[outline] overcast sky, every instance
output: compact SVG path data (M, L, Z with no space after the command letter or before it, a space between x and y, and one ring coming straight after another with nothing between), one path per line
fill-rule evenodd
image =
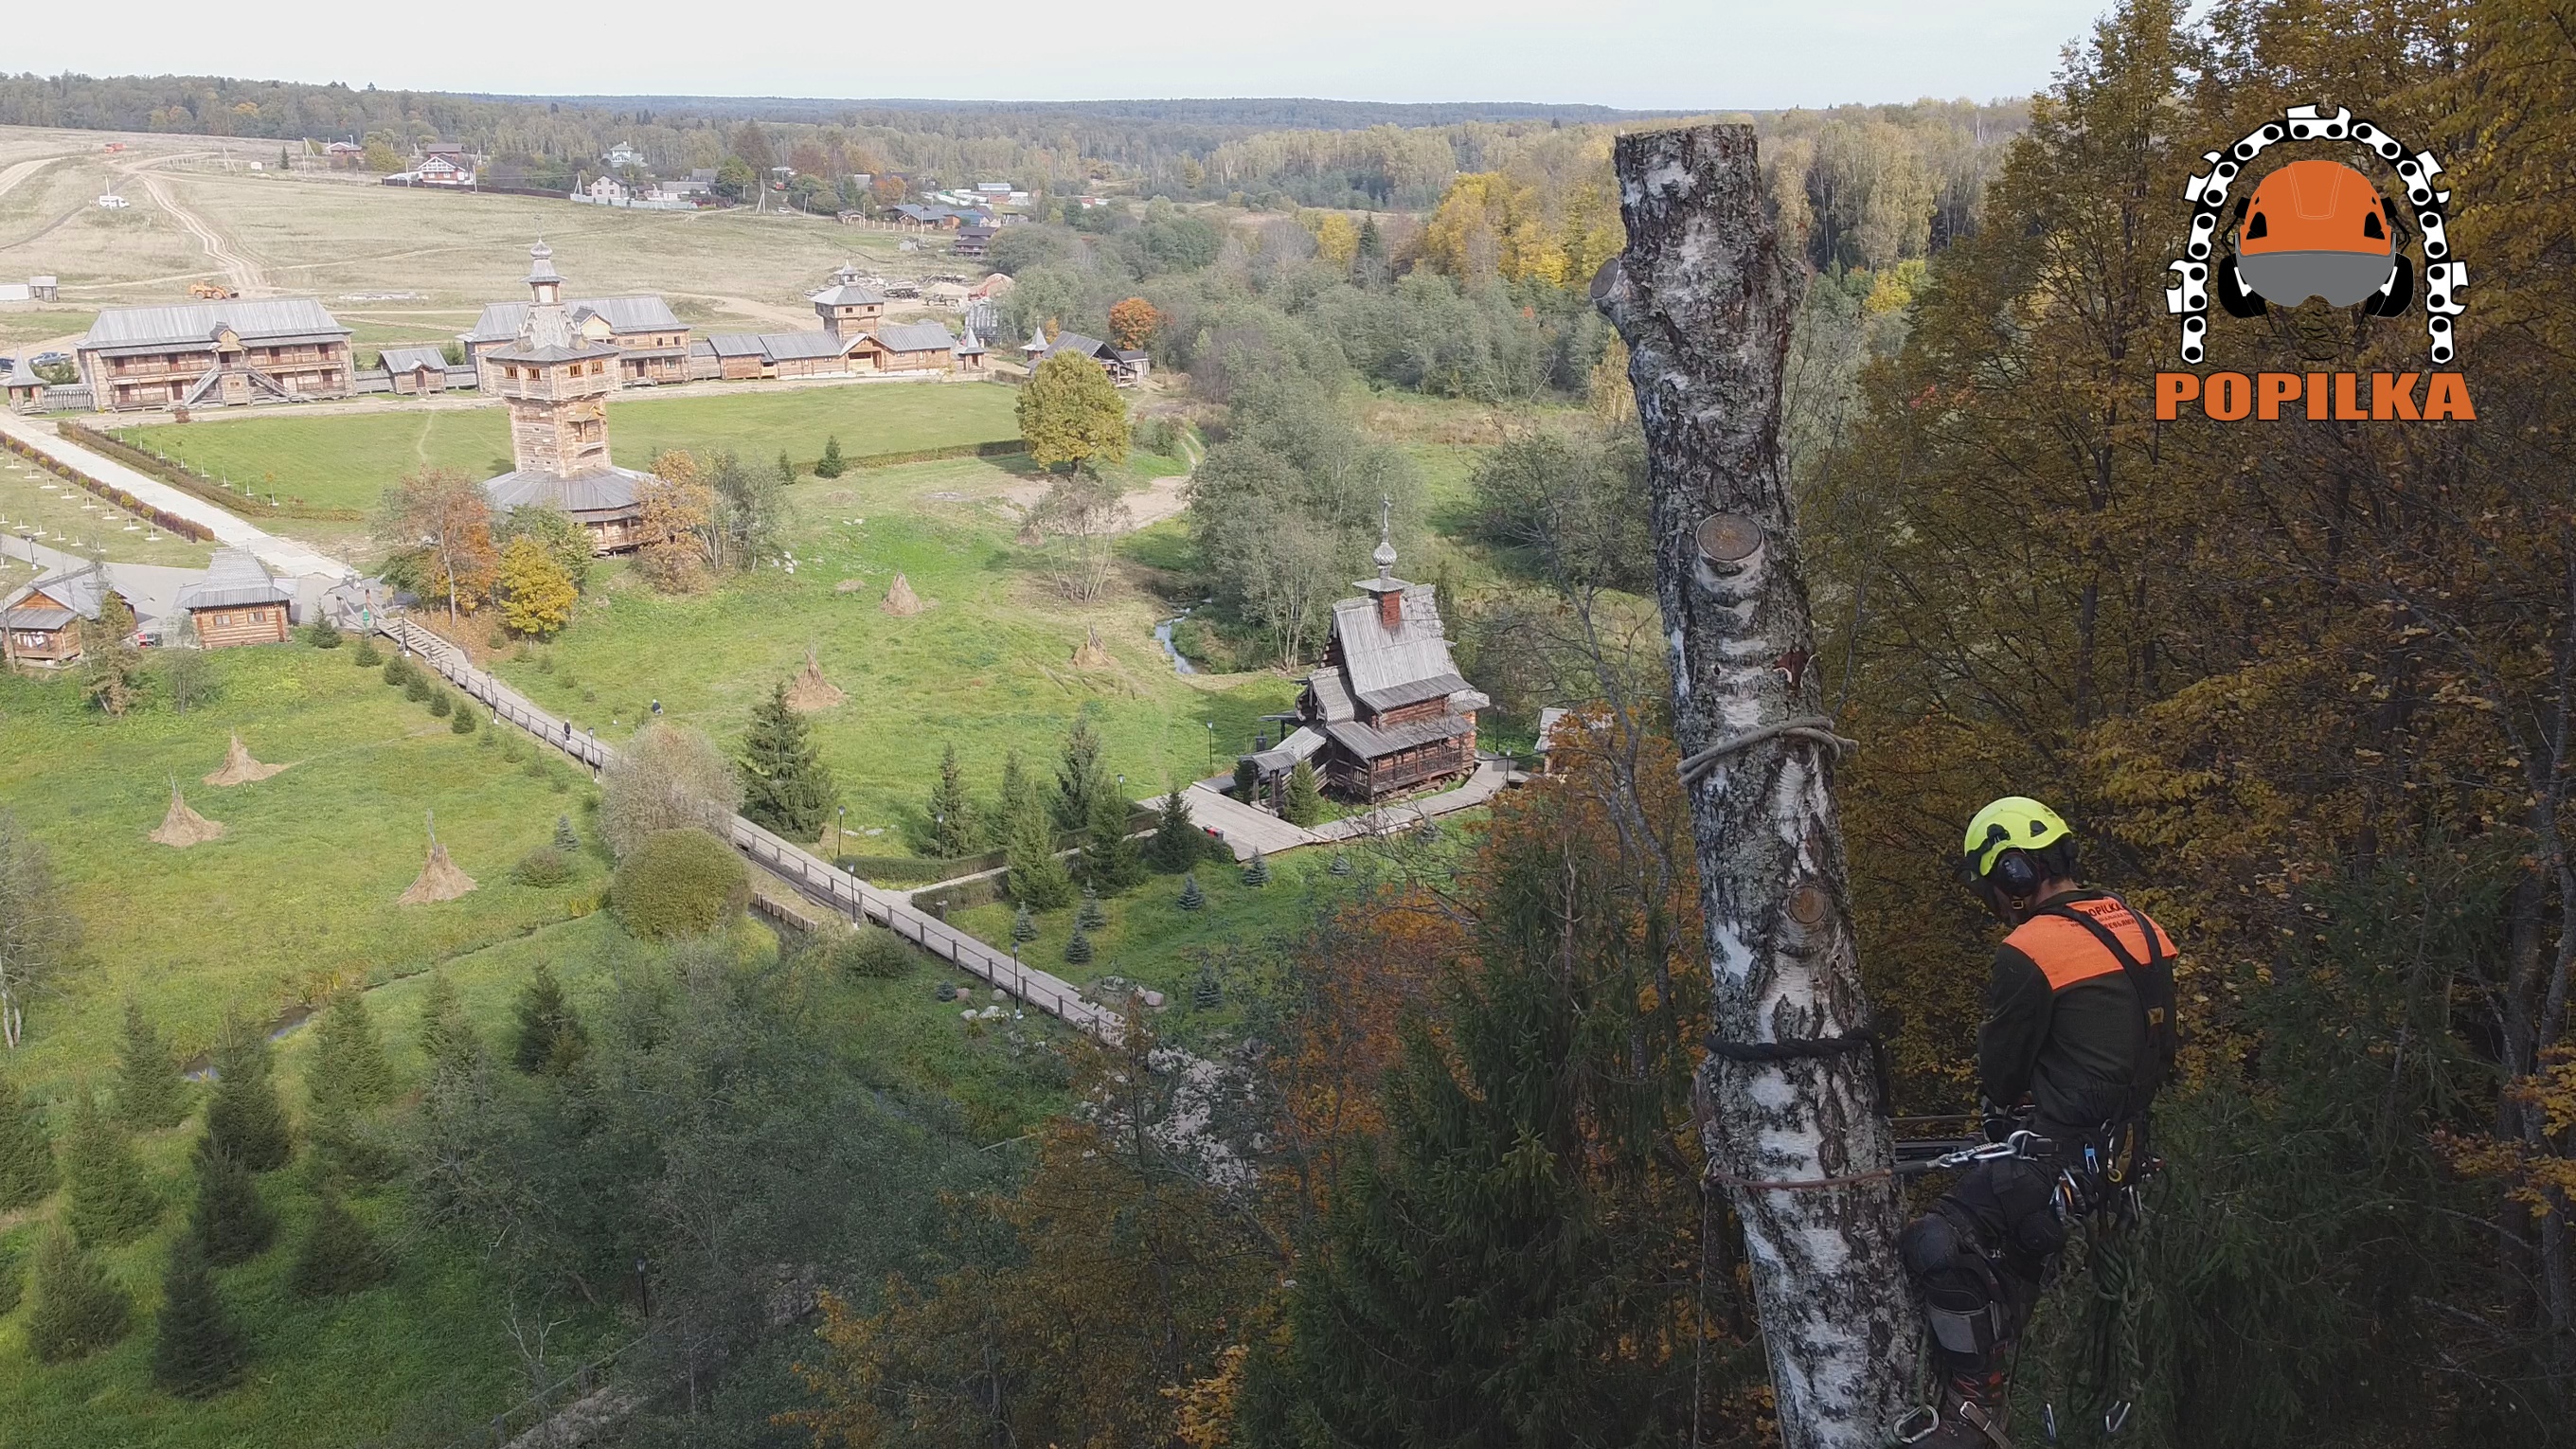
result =
M2045 86L2063 44L2081 34L2109 0L1164 0L985 0L972 4L870 4L852 0L689 0L446 0L426 7L281 0L217 14L181 0L121 0L93 5L25 0L0 25L0 69L102 75L184 73L449 91L1013 99L1299 96L1370 100L1587 102L1636 109L1755 108L2021 94Z

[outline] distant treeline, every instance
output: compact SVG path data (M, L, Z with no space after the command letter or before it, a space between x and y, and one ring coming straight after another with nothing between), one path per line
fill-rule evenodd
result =
M1372 210L1428 210L1461 174L1510 170L1529 157L1601 156L1610 132L1653 116L1601 107L1478 103L1407 105L1292 99L976 103L685 97L502 97L180 76L101 78L0 76L0 124L268 138L378 140L400 155L430 141L463 144L502 163L501 170L555 179L598 166L610 145L628 142L661 174L721 165L728 156L812 172L895 172L944 185L998 178L1050 194L1105 190L1147 197ZM1997 147L2027 123L2022 103L1929 102L1751 114L1748 118L1817 173L1809 185L1820 260L1922 254L1912 234L1921 220L1945 235L1965 218ZM1878 214L1865 223L1850 198L1862 191L1881 195Z

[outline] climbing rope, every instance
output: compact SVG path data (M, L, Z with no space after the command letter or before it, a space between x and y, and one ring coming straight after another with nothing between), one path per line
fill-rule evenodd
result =
M1679 766L1680 780L1687 787L1706 775L1726 756L1767 740L1782 737L1802 739L1832 747L1838 754L1858 749L1858 741L1832 733L1832 720L1822 716L1804 716L1781 721L1754 729L1707 746L1683 758Z

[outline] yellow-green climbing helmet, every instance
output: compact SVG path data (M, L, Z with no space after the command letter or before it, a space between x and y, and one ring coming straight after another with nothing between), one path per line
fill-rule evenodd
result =
M1980 809L1968 824L1962 848L1963 863L1972 879L1983 880L2003 853L2009 850L2037 851L2073 833L2061 817L2047 805L2025 796L2008 796L1997 799Z

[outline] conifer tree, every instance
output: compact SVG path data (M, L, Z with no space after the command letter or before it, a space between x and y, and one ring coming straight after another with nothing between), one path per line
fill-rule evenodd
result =
M1069 964L1082 965L1093 959L1094 949L1087 932L1077 924L1064 949L1063 958Z
M433 1073L452 1067L471 1067L482 1055L482 1046L466 1013L457 987L441 972L433 970L423 1000L416 1039Z
M364 994L352 988L332 993L317 1021L314 1059L305 1079L313 1115L318 1119L362 1112L392 1099L395 1082Z
M809 724L788 703L786 683L783 679L774 684L772 694L754 708L737 766L742 786L741 815L787 839L798 842L816 839L839 797L837 787L810 736Z
M40 1362L55 1363L74 1359L120 1340L130 1328L131 1301L111 1280L92 1254L81 1248L71 1235L58 1226L49 1232L38 1249L34 1271L35 1304L26 1325L29 1347Z
M1127 833L1128 815L1127 803L1111 788L1093 796L1092 812L1080 853L1084 878L1090 888L1114 893L1134 885L1143 874L1139 849Z
M776 464L781 486L792 485L797 481L798 473L794 461L783 447L779 453Z
M100 1109L85 1087L77 1100L65 1161L68 1196L66 1219L83 1246L115 1245L137 1236L158 1219L162 1207L122 1131Z
M318 1297L356 1292L384 1280L392 1270L387 1255L366 1227L346 1208L335 1185L326 1179L321 1188L313 1218L301 1240L289 1272L289 1285L300 1295Z
M831 479L842 476L846 470L846 460L836 435L829 435L821 457L813 469L816 478Z
M1005 846L1010 894L1025 908L1039 911L1059 908L1073 898L1073 884L1064 863L1056 857L1054 831L1045 810L1033 802L1023 806L1009 823Z
M1028 774L1017 750L1013 749L1007 753L999 786L996 808L992 817L1001 833L1006 834L1023 809L1041 804L1035 783Z
M933 846L940 856L952 858L972 853L979 842L975 827L973 806L964 781L962 767L952 740L945 747L936 784L929 799Z
M122 1122L140 1131L170 1127L184 1118L190 1106L190 1090L171 1047L153 1028L136 998L126 999L120 1052L116 1114Z
M1354 873L1354 866L1346 852L1337 851L1333 856L1328 869L1329 874L1338 877L1348 877Z
M53 1192L59 1180L53 1147L44 1125L42 1110L34 1099L11 1084L0 1080L0 1212L8 1212L40 1200Z
M1195 872L1185 875L1183 887L1177 902L1180 909L1189 912L1195 912L1205 908L1205 896L1195 878Z
M1098 798L1114 790L1103 757L1103 746L1087 715L1076 720L1066 736L1057 770L1056 822L1064 830L1080 830L1089 827Z
M1207 838L1196 825L1181 786L1174 785L1163 798L1155 830L1147 847L1148 858L1157 869L1167 872L1187 869L1205 854Z
M570 854L581 849L581 841L567 814L559 814L554 830L551 843L556 850Z
M1039 929L1026 905L1022 905L1017 910L1011 933L1014 943L1024 944L1036 938L1039 934Z
M570 1072L589 1052L588 1032L569 1002L559 981L547 966L541 963L523 986L516 1005L517 1031L513 1061L519 1071L560 1076Z
M242 1334L218 1297L204 1252L194 1238L184 1234L173 1242L163 1283L163 1300L157 1323L152 1366L154 1382L170 1392L189 1397L207 1397L237 1381L248 1357Z
M1107 925L1107 915L1096 890L1086 884L1076 919L1076 924L1085 929L1098 929Z
M206 1110L205 1131L216 1148L254 1173L283 1167L293 1154L290 1124L273 1079L270 1042L257 1026L237 1016L228 1016L214 1059L217 1080Z
M277 1217L260 1193L254 1175L210 1145L209 1140L201 1136L192 1155L196 1182L187 1236L193 1238L208 1262L219 1267L245 1262L263 1252L274 1240Z
M1198 1010L1214 1010L1222 1004L1222 989L1213 972L1203 968L1194 983L1192 996L1194 1008Z
M1270 871L1264 854L1256 848L1243 869L1242 878L1245 885L1256 888L1265 887L1270 881Z
M1313 826L1322 819L1323 801L1319 782L1310 760L1299 760L1290 774L1280 813L1285 820L1300 826Z

